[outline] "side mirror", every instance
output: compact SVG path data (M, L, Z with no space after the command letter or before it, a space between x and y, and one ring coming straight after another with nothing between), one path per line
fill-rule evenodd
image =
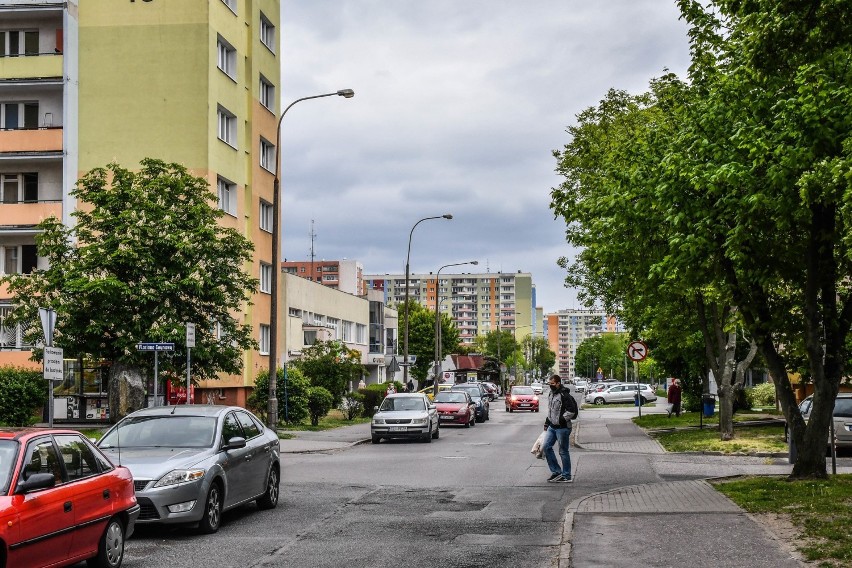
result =
M54 487L55 485L55 478L54 474L48 473L36 473L31 475L25 480L19 482L15 490L15 494L25 494L32 491Z
M225 449L228 450L244 448L246 446L246 442L245 438L236 436L229 439L225 446Z

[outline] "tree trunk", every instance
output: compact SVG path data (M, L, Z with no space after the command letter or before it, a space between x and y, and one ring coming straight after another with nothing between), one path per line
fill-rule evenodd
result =
M145 383L142 370L137 367L128 365L122 362L115 362L110 369L110 378L108 388L109 412L110 422L115 423L134 411L146 407L147 403L145 396Z

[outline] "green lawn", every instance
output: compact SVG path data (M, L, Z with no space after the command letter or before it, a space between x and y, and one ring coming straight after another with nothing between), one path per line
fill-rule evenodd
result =
M781 478L765 477L738 479L717 483L716 488L751 514L778 513L787 517L802 534L793 543L808 561L817 562L819 567L831 567L852 566L852 532L849 528L852 524L852 475L836 475L824 480L787 481Z
M357 424L369 423L371 419L368 417L357 417L350 421L346 419L343 413L339 410L332 410L330 413L320 420L317 426L311 425L309 419L299 424L286 424L281 427L284 430L307 431L318 431L327 430L339 427Z
M718 426L719 420L718 412L711 417L702 417L700 412L683 412L680 417L672 415L670 418L667 414L649 414L643 415L641 419L637 417L633 418L634 422L641 427L647 429L670 428L697 427L703 423L704 426L710 425ZM780 416L774 412L762 412L755 411L751 412L739 412L733 416L734 423L748 421L770 418L779 418Z
M717 426L713 426L702 430L694 429L666 432L648 432L669 452L682 452L705 451L728 453L782 453L787 451L787 446L784 440L784 426L743 426L734 428L734 439L729 441L721 441Z

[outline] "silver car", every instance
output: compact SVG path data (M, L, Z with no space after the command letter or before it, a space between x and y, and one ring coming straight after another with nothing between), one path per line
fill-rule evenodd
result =
M371 435L372 443L377 444L383 438L387 439L398 438L413 438L428 442L439 438L440 432L439 418L436 405L421 393L398 393L389 395L383 400L378 410L371 420Z
M848 448L852 447L852 393L844 392L839 392L835 400L835 405L833 411L833 416L835 436L835 446L841 448ZM806 423L808 422L812 410L813 402L813 394L804 399L800 406L800 410Z
M133 475L136 494L141 511L138 523L190 524L198 527L202 533L214 533L220 527L222 512L254 500L260 509L276 508L279 495L280 468L278 436L249 411L234 406L180 405L144 409L130 414L109 430L97 444L114 463L127 467Z
M600 405L608 403L630 403L634 402L637 390L637 383L627 383L609 386L605 390L598 392L593 391L588 393L585 398L585 402ZM639 384L638 388L641 398L641 403L656 401L657 397L650 385L646 384Z

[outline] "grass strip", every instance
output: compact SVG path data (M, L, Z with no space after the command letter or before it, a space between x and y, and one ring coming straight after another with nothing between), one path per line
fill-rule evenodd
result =
M671 432L649 432L668 452L693 452L702 451L719 452L727 454L744 453L779 453L787 451L787 446L783 439L784 431L783 426L749 426L735 427L733 440L721 441L717 425L706 429L679 430Z
M715 487L749 513L756 514L771 513L780 514L788 518L801 533L801 538L792 543L808 561L819 562L818 566L828 568L852 566L852 532L849 528L852 524L852 474L834 476L823 480L802 480L788 481L782 478L762 477L751 477L716 483Z

